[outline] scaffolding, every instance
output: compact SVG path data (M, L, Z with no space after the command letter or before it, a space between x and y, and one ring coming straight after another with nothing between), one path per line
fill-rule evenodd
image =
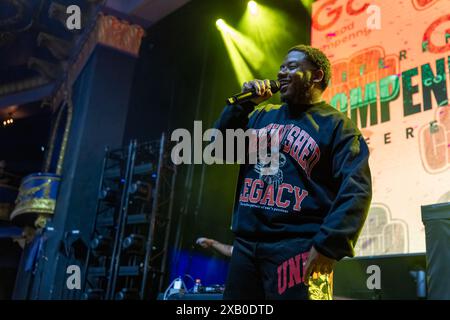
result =
M91 234L91 238L85 264L82 299L120 300L137 299L154 299L162 289L163 277L166 273L169 237L172 217L176 170L175 165L171 162L169 146L164 134L160 140L139 144L132 140L127 147L115 150L106 149L99 188L96 215Z

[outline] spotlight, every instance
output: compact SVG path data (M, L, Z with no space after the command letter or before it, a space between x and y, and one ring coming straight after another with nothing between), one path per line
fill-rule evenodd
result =
M122 290L117 293L116 294L115 299L118 300L138 300L139 298L139 294L137 290L133 288L123 288Z
M216 22L216 26L220 29L224 28L226 25L225 21L222 19L218 19Z
M129 190L130 194L132 194L134 198L146 201L150 200L151 196L151 185L140 181L137 181L131 185Z
M112 239L109 237L101 235L99 235L91 241L90 246L93 252L96 256L102 256L109 255L112 250Z
M104 294L104 293L103 289L89 289L84 293L82 294L81 299L82 300L100 300L103 298Z
M144 253L145 245L145 237L141 235L137 234L132 234L130 235L124 239L123 244L123 249L127 251L130 254L140 255Z
M9 118L3 121L3 126L7 126L13 124L14 121L12 117L12 113L9 113Z
M254 1L249 1L248 4L248 8L251 14L255 16L258 14L258 6L256 2Z
M111 205L113 205L117 203L119 198L118 196L118 192L108 187L106 187L101 191L99 195L99 199L102 200Z

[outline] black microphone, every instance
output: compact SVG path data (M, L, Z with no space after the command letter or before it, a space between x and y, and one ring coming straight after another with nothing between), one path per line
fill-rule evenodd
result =
M226 103L230 105L233 105L243 103L248 101L258 96L255 89L253 89L253 90L240 93L234 95L226 99ZM279 81L275 80L270 80L271 91L273 94L279 91L281 86Z

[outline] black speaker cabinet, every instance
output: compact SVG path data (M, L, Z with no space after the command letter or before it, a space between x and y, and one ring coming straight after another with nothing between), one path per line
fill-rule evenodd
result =
M415 254L398 254L349 258L345 258L337 263L334 273L334 300L352 299L359 300L417 300L426 298L426 285L425 280L426 260L425 253L419 253ZM375 268L379 276L379 286L375 287L371 277L375 275Z
M430 205L421 207L422 211L422 220L425 226L426 240L426 253L427 269L428 291L428 299L437 300L450 300L450 203L445 203Z

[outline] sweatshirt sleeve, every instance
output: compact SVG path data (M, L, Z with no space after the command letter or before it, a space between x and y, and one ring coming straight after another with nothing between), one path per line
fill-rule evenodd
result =
M240 105L226 105L221 114L219 118L215 123L214 127L220 131L224 134L226 129L241 129L246 130L250 114L253 110L256 105L250 102Z
M331 258L339 260L346 256L353 257L355 244L362 229L369 210L372 194L371 174L368 161L369 155L369 150L364 138L356 127L349 120L341 122L342 126L338 129L332 151L332 173L334 178L337 179L339 187L334 201L328 214L324 220L319 232L313 239L313 243L316 249L321 253Z
M251 113L252 113L256 105L252 102L248 102L241 105L226 105L219 119L215 122L214 127L216 129L221 133L222 139L221 138L222 145L217 145L216 148L221 150L220 155L216 154L216 157L221 158L229 163L244 163L247 156L248 145L248 141L245 139L245 149L243 153L239 152L236 139L228 141L226 130L231 129L235 130L240 129L246 131L248 127ZM227 146L233 146L232 150L233 154L230 154ZM214 143L218 142L217 138L214 136Z

